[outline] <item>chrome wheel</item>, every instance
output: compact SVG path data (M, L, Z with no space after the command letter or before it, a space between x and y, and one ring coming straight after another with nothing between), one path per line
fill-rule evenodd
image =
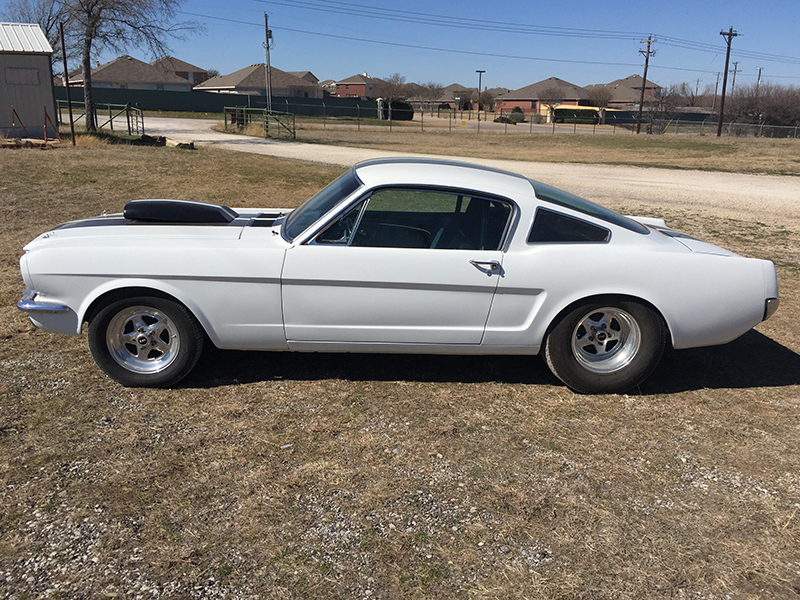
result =
M89 347L96 362L107 375L126 386L163 387L173 385L181 380L192 370L202 351L204 339L203 330L191 312L183 305L169 298L142 295L113 300L92 315L88 328Z
M649 376L658 364L666 344L668 332L662 316L650 307L633 299L608 296L603 298L588 299L575 305L559 316L545 339L544 358L552 372L573 390L582 393L623 393L637 386Z
M640 347L642 337L638 323L630 314L619 308L603 307L584 315L578 322L573 331L571 349L578 362L588 370L595 373L611 373L623 368L635 357Z
M140 306L133 306L119 312L110 320L106 333L106 341L110 354L117 363L124 368L135 373L150 374L162 371L174 361L180 351L181 342L177 327L166 314L150 307Z

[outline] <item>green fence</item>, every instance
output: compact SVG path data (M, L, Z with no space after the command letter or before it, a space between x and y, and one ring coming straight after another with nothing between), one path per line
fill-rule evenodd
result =
M144 118L141 110L128 104L107 104L95 103L95 117L97 129L107 128L113 131L127 131L128 135L144 135ZM76 125L81 121L86 122L86 111L84 103L72 101L73 121ZM68 123L69 116L67 112L69 108L66 100L56 100L58 124Z
M225 107L223 112L225 128L227 129L229 125L241 130L251 125L255 125L263 130L265 137L284 138L296 139L295 118L294 114L252 108L238 107Z
M227 106L236 105L240 107L262 109L266 109L266 97L205 92L180 92L148 90L93 88L93 98L96 103L130 105L139 109L153 111L203 112L222 113ZM272 106L274 110L301 116L315 116L377 118L377 101L354 98L318 98L284 97L272 96ZM83 102L83 89L79 87L70 87L70 95L74 101ZM66 89L62 87L54 87L56 100L66 100Z

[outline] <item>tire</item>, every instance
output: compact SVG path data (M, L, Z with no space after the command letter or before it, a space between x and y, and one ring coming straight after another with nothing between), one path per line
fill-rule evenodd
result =
M145 296L139 296L113 301L98 311L90 321L88 332L89 347L96 364L111 378L127 387L168 387L176 384L192 371L201 354L204 340L202 328L188 309L175 301L164 298Z
M571 389L579 393L623 393L639 385L651 374L658 364L665 348L667 335L666 327L661 316L643 304L630 300L608 298L584 302L572 309L557 322L546 338L544 356L550 371Z

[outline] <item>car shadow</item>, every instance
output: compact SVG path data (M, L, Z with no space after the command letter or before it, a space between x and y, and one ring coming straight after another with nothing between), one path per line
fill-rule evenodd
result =
M204 353L193 373L184 382L183 386L209 388L233 384L275 380L312 380L341 379L351 381L390 381L482 383L537 384L563 385L549 371L539 356L469 356L263 352L223 351L212 348ZM653 375L632 393L638 395L652 395L712 388L746 388L800 385L800 355L755 331L751 331L740 338L724 346L667 352Z

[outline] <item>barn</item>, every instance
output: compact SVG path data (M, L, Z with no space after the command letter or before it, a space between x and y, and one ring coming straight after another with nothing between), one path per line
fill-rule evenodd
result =
M0 23L0 132L5 138L16 137L44 138L46 126L48 137L55 137L55 131L51 123L47 122L48 117L53 123L56 117L51 60L53 50L38 24L12 23Z

